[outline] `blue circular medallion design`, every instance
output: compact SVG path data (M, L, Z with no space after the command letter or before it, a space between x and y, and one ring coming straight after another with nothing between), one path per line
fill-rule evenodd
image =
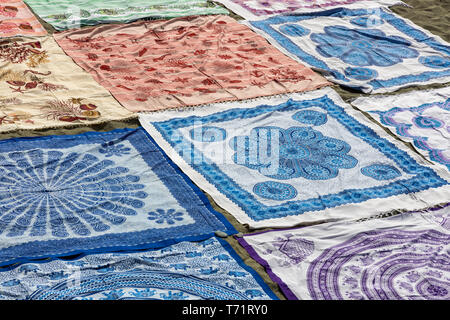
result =
M285 24L280 27L280 31L285 34L289 36L296 37L301 37L306 35L310 33L311 32L307 29L298 25L294 24Z
M344 71L346 76L353 79L363 81L370 80L375 78L378 76L378 72L375 70L369 68L351 67L347 67Z
M401 176L401 172L396 168L394 166L381 164L374 164L362 168L361 173L367 176L381 181L384 180L389 180L394 179L400 176Z
M344 26L326 26L323 33L315 33L311 35L311 40L317 43L316 51L324 57L335 57L340 59L350 65L362 67L373 66L388 67L400 63L405 59L419 57L418 51L411 47L411 42L399 36L386 35L383 31L376 29L351 29Z
M363 27L367 27L378 26L384 24L384 21L376 16L361 16L363 17L359 17L351 19L350 22L351 23L357 26Z
M298 194L296 189L292 185L284 183L281 183L273 181L266 181L268 182L257 183L253 188L253 192L259 196L267 199L276 200L287 200L295 198Z
M417 116L413 118L413 122L417 127L422 128L431 129L435 129L442 128L445 124L445 122L435 118L427 116Z
M171 225L175 224L177 221L181 221L185 218L183 218L184 214L173 209L163 210L165 209L155 209L157 210L148 213L148 219L152 221L154 221L159 224L163 224L166 223Z
M190 130L190 136L192 140L203 142L216 142L225 140L227 135L226 136L226 131L225 129L213 126L201 126L203 127L195 128Z
M431 68L438 69L449 68L450 66L450 59L448 58L443 57L439 56L427 56L425 57L421 57L419 58L419 62L424 65Z
M233 155L233 161L237 164L245 166L273 179L284 180L301 177L311 180L324 180L336 177L341 169L352 169L358 162L355 158L347 154L351 148L349 144L341 140L325 136L320 132L309 127L291 127L287 129L276 127L258 127L253 129L249 136L234 137L230 142L230 146L237 152ZM278 154L275 150L270 149L278 142ZM275 142L275 131L278 138ZM274 170L268 171L269 166ZM264 131L264 135L259 134Z
M2 215L0 219L0 233L5 233L7 237L28 236L42 236L50 234L54 236L63 238L75 234L79 236L89 236L93 231L100 232L108 230L113 225L121 224L126 221L126 216L137 215L136 209L144 207L144 202L140 200L145 198L149 195L141 190L145 188L138 176L128 174L129 169L115 165L112 160L102 160L90 154L82 154L74 152L68 153L53 151L31 150L0 155L0 211Z
M309 125L318 126L325 124L327 121L327 116L325 113L317 111L311 110L303 110L296 113L292 116L293 119L301 123Z

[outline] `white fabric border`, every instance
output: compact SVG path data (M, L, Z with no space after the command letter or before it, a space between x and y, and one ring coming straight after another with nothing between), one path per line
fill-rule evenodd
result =
M297 56L286 49L278 43L278 41L260 29L255 27L248 20L238 21L250 28L256 33L263 37L272 45L284 54L296 61L306 66L319 73L328 80L333 83L339 84L347 88L351 88L349 83L339 80L334 77L329 75L329 71L310 65L308 62L301 59ZM450 76L445 77L436 78L422 82L418 81L391 87L377 89L375 90L371 88L361 88L362 93L373 94L387 93L394 92L400 89L415 86L425 86L431 84L444 84L450 82ZM388 8L383 8L384 10L402 20L411 27L423 32L429 37L434 39L441 44L448 45L448 44L444 39L417 25L410 20L397 15ZM353 80L355 87L367 85L365 82L360 83L358 80ZM409 36L405 35L399 30L398 33L408 38L411 38ZM269 18L269 16L262 19L256 19L253 21L262 20ZM325 60L321 60L328 65L330 65Z
M348 4L340 4L319 8L299 8L295 10L289 12L283 13L278 13L263 15L259 16L254 14L250 11L240 5L236 3L231 0L214 0L214 1L222 4L228 9L232 11L247 20L262 20L275 15L286 15L298 13L305 13L323 11L341 7L351 9L364 9L374 7L388 7L396 5L400 5L410 7L412 7L402 1L396 0L369 0L361 1L356 3Z
M357 111L343 101L341 97L330 87L306 93L296 93L285 95L280 95L268 98L260 98L242 101L219 103L196 107L185 110L171 110L153 113L139 113L139 119L141 124L171 159L198 186L209 194L218 205L230 213L242 224L248 224L250 228L281 227L291 227L299 224L323 221L364 218L398 209L410 211L415 210L421 210L450 200L450 174L446 167L438 164L432 165L390 136L380 127L370 122L361 112ZM368 200L364 202L345 205L318 211L304 213L300 215L254 221L235 203L219 191L215 186L211 184L199 173L192 168L171 146L151 123L168 120L178 117L203 116L235 108L249 108L264 104L280 104L290 98L302 100L322 97L325 94L337 104L344 107L347 114L353 117L359 122L374 130L378 135L392 143L399 149L404 151L420 165L433 168L436 173L449 184L436 188L421 191L413 194L394 196L388 198Z

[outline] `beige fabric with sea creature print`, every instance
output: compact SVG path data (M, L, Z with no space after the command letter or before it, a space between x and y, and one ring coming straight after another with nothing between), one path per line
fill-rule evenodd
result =
M108 91L101 86L87 73L74 63L72 59L65 54L52 37L14 37L0 40L0 132L28 129L51 128L72 125L78 125L98 123L114 120L122 120L136 116L124 108L114 99Z

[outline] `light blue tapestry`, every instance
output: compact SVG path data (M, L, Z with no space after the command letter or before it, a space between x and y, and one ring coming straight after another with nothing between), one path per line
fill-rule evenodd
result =
M104 133L88 133L75 135L12 139L0 141L0 265L36 258L84 252L96 252L115 249L158 247L188 239L206 239L218 230L233 233L234 229L220 214L213 210L207 199L162 152L143 129L116 130Z
M244 264L242 260L225 241L214 237L200 242L183 242L158 250L87 255L70 259L56 259L18 265L11 268L0 269L0 300L10 299L19 300L25 299L38 300L194 300L202 299L215 300L267 300L278 299L255 271Z
M349 9L339 8L327 11L304 14L275 16L264 20L248 22L250 26L267 37L278 48L292 57L323 73L330 80L351 88L370 93L387 92L411 85L424 85L430 83L441 83L450 82L450 45L438 37L385 9Z
M140 121L167 153L197 185L211 194L218 204L238 218L242 222L257 227L282 225L286 226L305 221L316 221L328 218L355 218L401 208L418 208L440 203L450 196L448 171L441 168L434 168L389 138L380 127L375 129L364 116L344 103L332 89L323 89L313 92L277 97L259 99L255 101L217 104L193 111L160 113L153 115L140 115Z

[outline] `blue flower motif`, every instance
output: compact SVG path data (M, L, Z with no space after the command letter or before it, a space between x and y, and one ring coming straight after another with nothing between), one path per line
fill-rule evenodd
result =
M347 67L344 72L347 77L357 80L364 81L370 80L375 78L378 76L378 72L375 70L369 68L351 67Z
M273 181L266 181L268 182L257 183L253 188L253 192L259 196L267 199L276 200L287 200L295 198L298 194L296 189L292 185Z
M296 24L285 24L280 27L280 31L285 34L289 36L296 37L301 37L309 34L310 32L309 30Z
M44 151L37 149L28 151L8 153L0 156L0 211L2 215L0 219L0 233L6 232L6 236L12 237L23 236L43 236L49 233L56 237L68 237L71 233L81 236L91 235L92 231L101 232L108 230L113 225L121 224L126 221L126 216L138 214L135 209L144 207L144 203L139 199L145 199L148 195L141 190L146 187L139 183L140 177L128 174L129 169L117 166L110 160L101 160L91 154L65 153L58 151Z
M296 113L292 116L293 119L300 122L301 123L309 125L318 126L325 124L327 121L327 116L325 113L312 110L303 110Z
M202 142L214 142L221 141L225 140L226 136L226 131L225 129L213 126L204 126L190 130L190 136L192 140L194 140Z
M420 128L431 129L437 129L442 128L445 124L445 122L435 118L427 116L415 116L412 121L415 125Z
M384 180L389 180L394 179L400 176L401 176L401 172L396 168L394 166L381 164L374 164L361 168L361 173L367 176L381 181Z
M126 147L122 144L117 144L113 141L105 143L102 146L99 150L100 153L105 154L106 157L118 156L119 157L126 154L130 154L131 148Z
M373 16L363 16L354 18L350 20L350 23L362 27L371 27L380 25L384 24L384 21L382 19L375 15L371 15Z
M411 42L399 36L388 36L383 31L376 29L350 29L344 26L328 26L324 28L325 33L316 33L311 35L311 39L319 45L316 48L317 52L326 57L336 57L348 64L361 67L374 65L382 67L391 66L400 63L405 59L418 57L419 53L415 49L411 48Z
M168 209L167 211L163 209L155 209L157 210L148 213L148 219L154 221L159 224L167 223L171 225L175 224L177 220L178 221L182 221L184 218L183 219L184 214L181 212L176 212L176 210L172 209Z
M450 66L450 58L443 57L439 56L428 56L424 57L420 57L419 60L420 63L428 67L436 69L440 69L449 68Z
M230 145L236 152L233 158L234 162L252 169L257 170L262 174L268 177L275 179L283 180L301 177L311 180L325 180L333 178L338 175L340 169L347 169L355 167L358 161L353 157L347 154L351 148L347 143L341 140L324 136L320 132L315 130L310 127L292 127L287 129L283 129L278 127L258 127L252 129L250 137L246 136L242 137L235 137L230 141ZM263 160L261 143L268 146L267 150L272 150L273 137L277 131L279 153L271 155L272 161L275 157L278 161L275 173L268 173L267 168L273 164Z

